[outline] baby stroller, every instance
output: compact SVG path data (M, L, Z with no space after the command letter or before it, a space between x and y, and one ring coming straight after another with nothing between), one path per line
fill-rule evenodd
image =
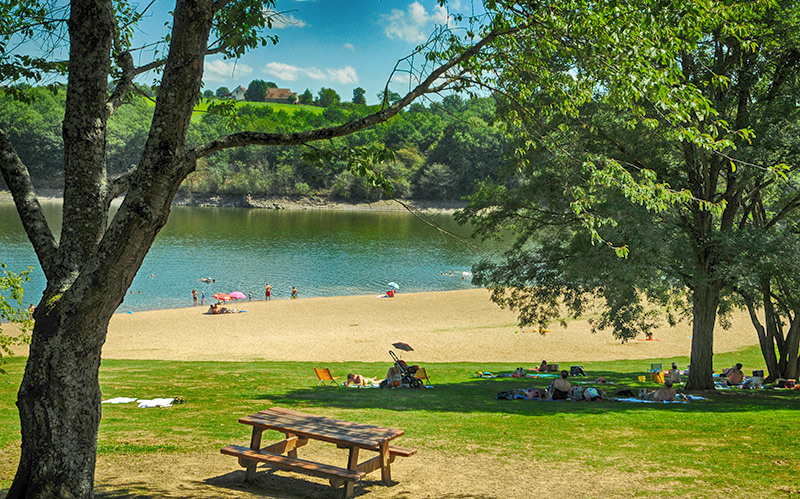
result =
M389 352L394 362L394 367L400 372L401 378L400 382L401 386L407 386L411 388L422 388L422 381L416 378L415 374L418 369L418 366L410 366L404 361L398 358L394 352L390 350Z

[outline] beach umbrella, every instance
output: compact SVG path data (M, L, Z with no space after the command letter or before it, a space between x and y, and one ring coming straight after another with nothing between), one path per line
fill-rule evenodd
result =
M231 299L245 299L246 295L243 293L238 291L235 291L228 294Z
M408 344L403 342L397 342L392 344L392 346L400 350L407 351L411 351L415 350Z
M395 290L399 289L399 285L395 282L389 282L387 285L395 289Z
M212 298L216 299L220 301L230 301L232 297L227 294L223 293L216 293L212 295Z

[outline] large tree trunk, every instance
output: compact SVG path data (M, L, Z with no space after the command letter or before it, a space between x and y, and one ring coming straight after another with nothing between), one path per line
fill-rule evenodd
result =
M97 432L100 419L100 392L98 380L101 348L109 319L78 308L66 312L64 306L57 306L48 314L46 310L38 313L30 350L30 356L19 392L17 405L19 409L22 434L21 458L8 498L68 498L91 497L93 491Z
M113 25L111 0L74 0L70 19L80 19L79 29L71 30L70 82L64 123L66 180L62 237L56 254L40 260L49 283L36 312L29 358L18 396L22 438L22 454L8 499L93 498L97 435L101 415L99 377L100 357L110 318L120 303L160 229L166 224L171 203L183 179L195 168L195 158L186 150L186 138L193 108L200 90L204 57L213 15L213 0L200 0L177 3L169 55L164 71L151 129L141 160L122 205L107 229L109 194L104 165L107 81Z
M710 282L700 282L694 287L692 296L693 318L693 325L690 374L686 386L686 390L705 390L714 388L713 375L713 351L714 329L717 313L720 301L720 288L718 284Z

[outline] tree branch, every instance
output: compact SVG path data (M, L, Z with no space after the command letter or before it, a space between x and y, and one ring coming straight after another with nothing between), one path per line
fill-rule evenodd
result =
M49 281L55 273L55 266L58 244L50 229L34 191L28 170L19 157L5 132L0 128L0 170L6 183L10 190L23 225L29 239L33 246L46 277Z
M197 159L224 149L249 145L275 146L280 145L299 145L315 141L335 138L351 134L387 120L392 117L419 97L430 92L433 84L443 75L453 68L464 62L479 52L483 47L492 42L497 38L516 32L520 28L511 28L503 31L493 30L478 42L460 54L434 70L425 80L395 103L378 112L355 121L338 126L293 133L266 133L246 131L225 136L200 146L192 151Z
M111 180L107 185L106 197L108 202L121 195L129 189L135 170L131 170Z
M108 118L120 107L126 95L132 84L133 79L136 74L132 54L128 51L124 51L117 56L117 63L122 70L122 74L107 104Z

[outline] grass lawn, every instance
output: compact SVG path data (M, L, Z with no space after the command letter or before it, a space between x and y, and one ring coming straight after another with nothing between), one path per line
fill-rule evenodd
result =
M511 372L517 365L461 363L424 364L436 388L425 390L390 390L317 387L312 367L326 367L309 363L285 362L189 362L103 360L101 382L104 399L121 396L144 398L183 396L188 403L168 409L138 409L135 404L104 405L99 437L99 454L179 453L208 451L233 443L246 444L250 430L237 422L238 417L275 405L359 422L405 429L406 434L398 445L418 448L421 453L472 454L477 459L500 463L534 455L545 470L560 466L581 467L588 479L610 472L653 472L662 492L630 490L631 497L671 496L670 488L679 489L682 497L797 497L799 493L800 449L797 431L800 421L800 390L724 391L704 395L712 400L683 404L587 403L494 400L497 391L546 385L548 380L502 378L478 379L477 371ZM19 441L19 421L14 403L24 367L24 358L11 358L0 381L0 494L8 489L14 472ZM591 380L602 376L618 385L605 387L613 394L621 386L655 388L652 383L638 383L638 376L646 372L651 360L582 363ZM716 371L742 361L749 370L763 367L757 347L740 352L715 356ZM381 376L391 363L328 363L334 375L344 378L348 371ZM652 359L667 366L674 360L686 367L688 358ZM666 468L674 472L658 474Z
M316 106L276 103L236 101L237 107L248 106L267 107L271 107L274 112L283 111L289 115L291 115L300 110L304 110L316 114L322 114L324 108ZM197 112L205 112L211 103L217 103L226 102L228 101L212 99L203 99L196 104L194 111Z

